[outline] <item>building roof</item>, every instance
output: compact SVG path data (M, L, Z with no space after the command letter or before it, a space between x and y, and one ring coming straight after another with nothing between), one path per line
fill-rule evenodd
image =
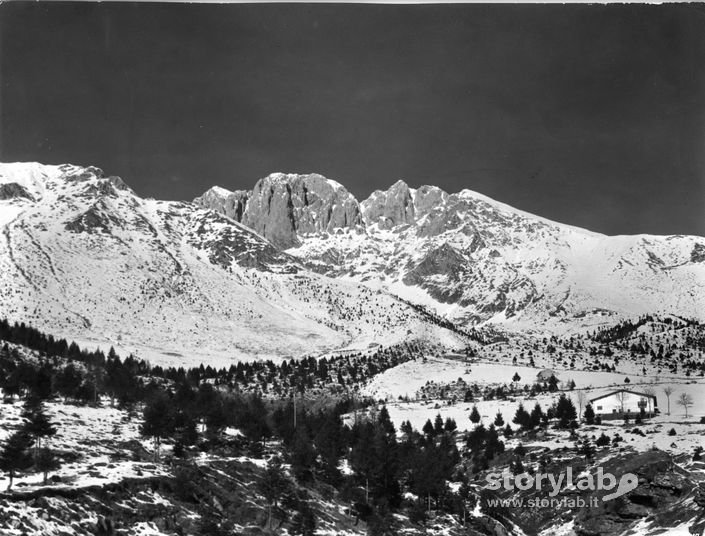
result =
M656 396L626 389L618 389L618 390L590 399L590 403L615 395L622 392L633 394L639 396L656 400Z

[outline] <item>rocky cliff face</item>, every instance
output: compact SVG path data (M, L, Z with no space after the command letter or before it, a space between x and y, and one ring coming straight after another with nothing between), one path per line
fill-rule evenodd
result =
M290 174L276 173L259 180L251 192L243 191L229 192L221 188L210 190L193 201L199 206L216 210L256 231L278 247L284 249L299 245L299 235L332 231L336 229L353 228L362 224L361 212L357 201L342 185L317 174Z
M585 324L604 322L603 316L631 316L658 311L700 318L705 310L705 238L685 236L607 236L551 221L521 211L467 189L450 194L434 186L411 187L399 180L387 190L377 190L359 204L343 187L318 175L274 174L257 183L239 220L315 271L332 277L343 277L388 289L405 299L432 307L436 312L464 325L490 321L516 325L517 329L543 329L548 320L563 329L576 323ZM213 209L224 206L218 198L209 204Z
M201 208L216 210L217 211L236 221L241 222L243 217L248 200L251 192L243 190L230 191L217 186L208 190L201 196L194 199L194 203Z
M370 197L362 203L362 207L365 221L368 225L378 224L381 229L389 229L399 225L406 225L414 222L416 218L416 213L412 193L407 184L402 181L397 181L386 191L378 190L372 193Z

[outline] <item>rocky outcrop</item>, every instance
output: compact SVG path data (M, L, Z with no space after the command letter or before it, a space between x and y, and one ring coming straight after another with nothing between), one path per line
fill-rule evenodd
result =
M385 191L378 190L372 193L369 198L362 202L362 210L365 222L369 225L377 224L381 229L389 229L399 225L412 224L416 218L416 214L412 192L406 183L402 181L398 181Z
M194 199L194 203L201 208L214 210L238 222L241 222L250 196L250 192L245 190L230 191L217 186L211 188L201 196Z
M25 198L30 200L34 200L34 197L29 193L25 187L17 183L5 183L0 185L0 200L4 200L16 198Z
M449 197L447 193L441 189L435 186L424 185L415 190L413 197L416 216L417 219L420 219L427 214L437 209L438 207L443 205Z
M353 228L362 224L360 208L355 198L340 184L317 174L290 174L276 173L259 180L251 192L243 191L229 192L221 188L212 188L194 201L198 206L215 210L247 226L266 238L279 249L287 249L298 245L298 235L322 232L330 232L337 229Z
M598 536L616 534L621 534L637 520L646 519L658 520L663 516L662 522L656 521L654 526L666 527L672 525L673 519L667 522L666 517L681 517L689 507L680 503L694 489L694 483L685 471L673 463L673 459L665 452L656 450L648 452L620 457L607 461L604 465L605 473L621 474L632 473L637 475L639 484L634 490L623 496L607 502L599 501L596 507L582 509L575 518L575 533L581 536ZM608 492L597 492L603 495Z
M691 262L705 262L705 245L700 243L696 243L693 248L691 252Z
M241 222L271 241L276 246L284 249L298 245L298 234L304 234L334 230L340 228L352 228L362 223L360 208L356 200L346 189L336 182L317 174L302 175L277 173L260 180L256 183Z

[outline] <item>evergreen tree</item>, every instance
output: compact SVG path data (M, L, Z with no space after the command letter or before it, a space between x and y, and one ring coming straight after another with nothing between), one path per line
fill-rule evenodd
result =
M584 416L586 423L586 424L591 425L595 424L595 414L591 404L587 404L584 411Z
M297 480L302 482L309 481L313 478L313 470L316 459L316 453L313 447L311 439L307 431L305 426L299 426L296 431L293 445L291 450L290 459L292 472Z
M446 419L444 426L444 431L447 433L454 433L457 429L457 425L454 419L450 418Z
M555 392L558 388L558 380L555 375L553 375L549 378L548 383L548 390L551 392Z
M500 428L504 426L504 420L502 414L498 411L495 418L494 423L496 427Z
M206 413L205 417L206 431L208 435L211 439L216 439L220 437L227 424L227 418L222 401L217 401Z
M277 506L278 502L288 489L288 483L279 458L275 456L268 461L267 466L262 479L258 485L258 492L266 499L268 506L268 518L267 525L271 531L272 509Z
M560 396L556 405L556 416L559 420L558 426L561 428L567 428L573 420L574 422L577 417L577 411L571 399L569 398L563 393Z
M8 473L9 479L7 490L10 491L16 472L26 469L32 465L32 458L29 450L32 446L33 440L26 430L21 429L13 434L6 441L0 454L0 470Z
M22 416L25 420L24 428L27 432L35 441L35 452L41 445L42 439L54 436L57 430L46 414L42 401L38 398L29 398L24 405Z
M159 459L161 440L165 437L169 436L174 430L174 416L172 403L166 394L162 392L158 392L145 406L143 414L144 421L140 429L140 434L144 436L153 438L155 445L155 460Z
M524 408L523 404L520 402L512 422L516 424L523 430L527 430L531 428L531 419L530 415Z
M500 440L496 429L494 425L490 425L488 429L485 444L485 448L484 455L488 460L492 460L496 454L501 454L504 450L504 443Z
M439 435L443 433L444 429L444 423L440 413L438 413L435 418L434 423L434 431L435 435Z
M476 405L473 405L470 416L470 421L475 424L478 424L481 420L481 416L478 409Z
M435 433L435 430L433 425L430 419L427 419L427 420L422 429L424 435L428 438L434 437Z
M532 428L538 427L541 423L544 417L543 411L539 403L537 401L534 407L531 412L530 416L529 423Z
M410 421L407 420L402 422L400 429L405 438L410 438L413 434L414 430L412 425L411 425ZM427 424L431 422L427 421Z

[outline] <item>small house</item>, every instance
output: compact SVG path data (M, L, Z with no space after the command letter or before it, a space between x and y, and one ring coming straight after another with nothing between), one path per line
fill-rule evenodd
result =
M626 416L630 416L635 417L641 415L650 417L658 411L657 406L657 399L655 395L624 389L620 389L589 400L596 415L605 418L622 418Z

